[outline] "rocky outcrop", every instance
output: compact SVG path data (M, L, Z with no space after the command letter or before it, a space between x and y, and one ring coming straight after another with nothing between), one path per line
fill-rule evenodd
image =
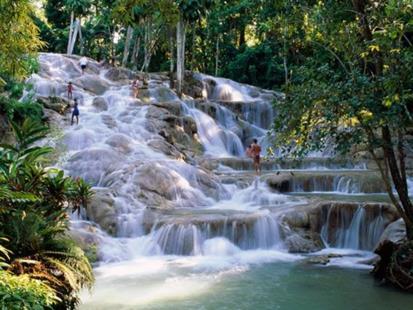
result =
M88 219L98 224L107 232L112 235L116 235L117 227L117 217L114 200L109 190L105 189L94 189L94 196L88 206L86 210L86 214Z
M277 174L269 176L269 177L265 180L267 184L271 189L281 193L290 191L292 179L292 175L288 174L289 175L281 174L283 175Z
M397 220L399 216L396 209L391 204L363 203L325 202L313 204L297 206L282 214L281 221L288 249L293 252L317 251L325 246L324 242L333 246L337 246L348 245L349 240L342 240L342 238L347 239L351 235L346 235L346 231L350 231L350 226L353 225L351 229L360 236L355 236L358 241L352 246L358 246L362 249L367 249L372 250L379 240L381 234L387 225ZM361 214L360 208L363 210Z
M66 113L70 108L70 104L69 100L66 99L61 97L50 97L38 96L37 98L37 102L43 106L43 107L54 111L62 115Z
M165 142L155 141L151 142L150 146L157 150L161 150L165 154L178 159L183 158L188 159L194 156L202 153L203 148L197 136L197 128L194 120L188 116L180 116L180 107L175 103L164 103L150 106L147 115L147 129L152 132L159 134L163 138Z
M102 95L105 91L109 89L109 84L103 80L96 76L92 75L84 75L74 80L73 83L75 86L80 87L89 92L98 95Z
M380 238L379 244L387 240L392 242L394 243L398 243L403 240L406 236L406 229L404 221L400 217L400 219L389 224L384 231Z

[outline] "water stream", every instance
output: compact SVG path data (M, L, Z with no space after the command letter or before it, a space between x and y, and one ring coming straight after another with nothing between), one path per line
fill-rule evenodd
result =
M305 307L313 309L328 309L333 301L337 309L346 309L339 300L354 300L355 309L373 302L381 310L401 296L397 293L377 288L366 274L370 266L363 261L373 256L371 252L388 222L379 211L373 219L361 206L353 212L337 211L333 217L334 208L327 212L320 232L328 251L337 251L341 254L330 262L331 269L305 265L306 255L289 253L284 242L286 231L281 220L283 213L310 202L305 198L274 192L263 179L255 178L250 170L244 171L246 184L239 184L240 174L231 167L221 164L220 168L234 178L233 182L221 182L222 175L210 172L199 166L168 155L153 146L164 143L164 138L147 126L149 121L155 128L160 120L148 119L160 111L151 109L153 103L176 102L182 111L175 118L183 116L191 117L196 123L198 138L204 149L203 159L210 161L219 160L236 163L236 157L244 157L244 148L253 136L263 141L274 114L272 103L279 94L236 83L229 80L197 75L198 79L204 84L205 104L215 107L215 114L211 115L200 108L193 99L181 100L154 75L150 80L146 98L135 99L131 97L130 79L115 81L110 79L110 70L90 60L90 67L82 77L75 61L57 54L41 54L40 59L41 71L30 79L38 96L65 96L65 86L68 81L74 82L74 96L80 100L80 125L71 127L65 118L59 125L63 134L52 141L61 151L57 165L71 175L83 177L94 186L101 200L100 223L90 223L86 214L73 219L73 229L97 241L99 261L95 269L97 282L92 294L84 292L82 309L199 309L235 308L244 309L301 309ZM358 194L364 188L354 174L360 173L359 166L351 166L349 174L339 178L332 176L327 183L296 181L292 191L335 191ZM320 171L320 163L309 162L308 166L293 171ZM413 300L402 296L396 305L402 307ZM366 302L359 298L360 290L365 291ZM358 270L338 269L333 266L350 267ZM384 303L374 301L388 296ZM323 165L329 163L321 159Z

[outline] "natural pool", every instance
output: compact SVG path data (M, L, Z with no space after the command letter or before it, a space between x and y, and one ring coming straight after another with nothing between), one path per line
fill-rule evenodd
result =
M261 251L246 251L230 257L205 256L193 257L163 257L141 258L133 261L106 265L96 269L97 282L93 295L84 294L82 309L229 309L285 309L290 310L313 309L334 309L341 310L354 309L373 310L389 309L396 310L413 309L413 296L385 287L377 285L369 274L369 269L351 263L351 256L344 262L345 268L337 266L317 266L304 263L302 259L291 255L274 251Z

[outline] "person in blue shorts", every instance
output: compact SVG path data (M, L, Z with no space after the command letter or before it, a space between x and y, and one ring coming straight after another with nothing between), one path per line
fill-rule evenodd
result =
M77 99L75 97L74 102L74 106L71 119L71 125L73 125L74 121L75 116L76 118L76 123L78 126L79 120L79 114L80 114L79 112Z

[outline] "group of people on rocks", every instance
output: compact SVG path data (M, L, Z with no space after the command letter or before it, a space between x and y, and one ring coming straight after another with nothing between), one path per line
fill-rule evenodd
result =
M257 176L261 173L261 147L258 143L257 139L253 139L253 143L248 146L246 150L246 156L252 159L255 171ZM71 119L71 124L72 126L76 118L76 124L79 124L79 114L80 116L77 97L73 99L73 94L74 86L70 80L67 86L67 97L69 100L74 99L72 114ZM136 78L132 83L131 88L133 97L135 98L139 95L139 90L142 86L141 82ZM82 76L87 66L87 59L83 56L79 61L79 62L81 68ZM147 85L146 79L142 82Z
M71 119L71 125L75 124L74 123L75 118L76 120L76 124L79 124L79 114L80 116L78 104L78 99L76 98L73 99L73 94L74 88L73 83L69 80L67 87L67 98L74 101ZM79 61L79 63L81 70L81 74L83 75L85 70L87 66L88 61L86 57L82 57Z

